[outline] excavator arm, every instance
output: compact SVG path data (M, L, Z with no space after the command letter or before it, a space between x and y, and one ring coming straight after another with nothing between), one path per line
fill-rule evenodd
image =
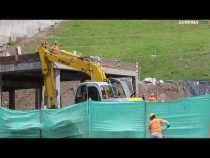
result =
M91 80L98 81L106 82L108 81L105 75L103 68L100 63L94 62L87 58L81 57L70 52L65 51L61 49L60 53L56 53L56 54L48 50L47 47L42 45L39 49L40 62L41 62L43 78L44 82L45 92L45 99L47 100L47 104L51 106L51 108L55 108L56 106L56 99L57 93L56 95L55 76L53 66L54 63L59 63L76 69L85 73L91 77Z

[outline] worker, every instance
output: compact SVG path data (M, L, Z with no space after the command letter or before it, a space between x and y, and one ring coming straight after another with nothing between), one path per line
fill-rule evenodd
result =
M149 129L151 136L151 138L163 138L163 135L161 127L162 125L166 125L167 129L168 127L169 129L170 125L168 121L163 119L157 118L156 117L155 113L151 113L150 116L150 122Z
M54 43L51 49L53 53L57 54L60 53L60 48L57 41L54 41Z
M148 97L148 101L153 102L157 101L157 99L154 94L155 93L151 93L150 97Z

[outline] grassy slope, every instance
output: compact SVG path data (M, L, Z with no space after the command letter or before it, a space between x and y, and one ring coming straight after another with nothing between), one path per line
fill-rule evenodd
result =
M210 79L210 29L204 22L197 25L179 25L177 21L145 21L137 20L139 21L105 20L77 20L64 22L56 29L53 35L49 37L49 42L56 37L64 50L76 50L84 55L96 55L108 58L119 58L125 62L139 62L141 69L141 80L145 77L154 77L164 79ZM35 48L30 46L30 50ZM155 57L151 55L158 55Z

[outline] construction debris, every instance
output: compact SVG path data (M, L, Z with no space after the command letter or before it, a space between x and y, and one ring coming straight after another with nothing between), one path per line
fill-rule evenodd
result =
M165 80L166 81L151 79L152 78L148 78L142 82L139 82L139 92L140 96L145 96L145 98L148 98L151 93L154 93L157 99L160 101L172 100L184 98L184 97L197 96L210 94L210 81L194 81L186 80L188 81L178 80L179 81Z
M153 83L151 84L156 85L157 80L155 79L157 78L145 78L143 81L146 83Z

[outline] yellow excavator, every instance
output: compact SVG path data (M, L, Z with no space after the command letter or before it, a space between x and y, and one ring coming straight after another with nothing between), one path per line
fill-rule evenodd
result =
M56 103L57 103L56 99L57 93L56 95L55 76L53 64L56 63L62 64L66 66L70 67L83 72L90 76L91 80L91 82L85 82L80 84L77 90L75 98L75 103L78 103L90 98L93 100L99 101L104 100L111 100L114 98L116 98L113 91L112 87L109 82L109 81L106 77L104 70L101 64L97 62L92 61L91 59L86 57L82 57L73 53L65 51L66 50L61 50L60 49L58 53L52 52L48 47L46 42L44 42L41 46L38 51L39 53L41 65L44 84L45 92L44 90L44 95L48 105L52 108L56 108ZM129 98L128 100L140 101L143 99L139 98Z

